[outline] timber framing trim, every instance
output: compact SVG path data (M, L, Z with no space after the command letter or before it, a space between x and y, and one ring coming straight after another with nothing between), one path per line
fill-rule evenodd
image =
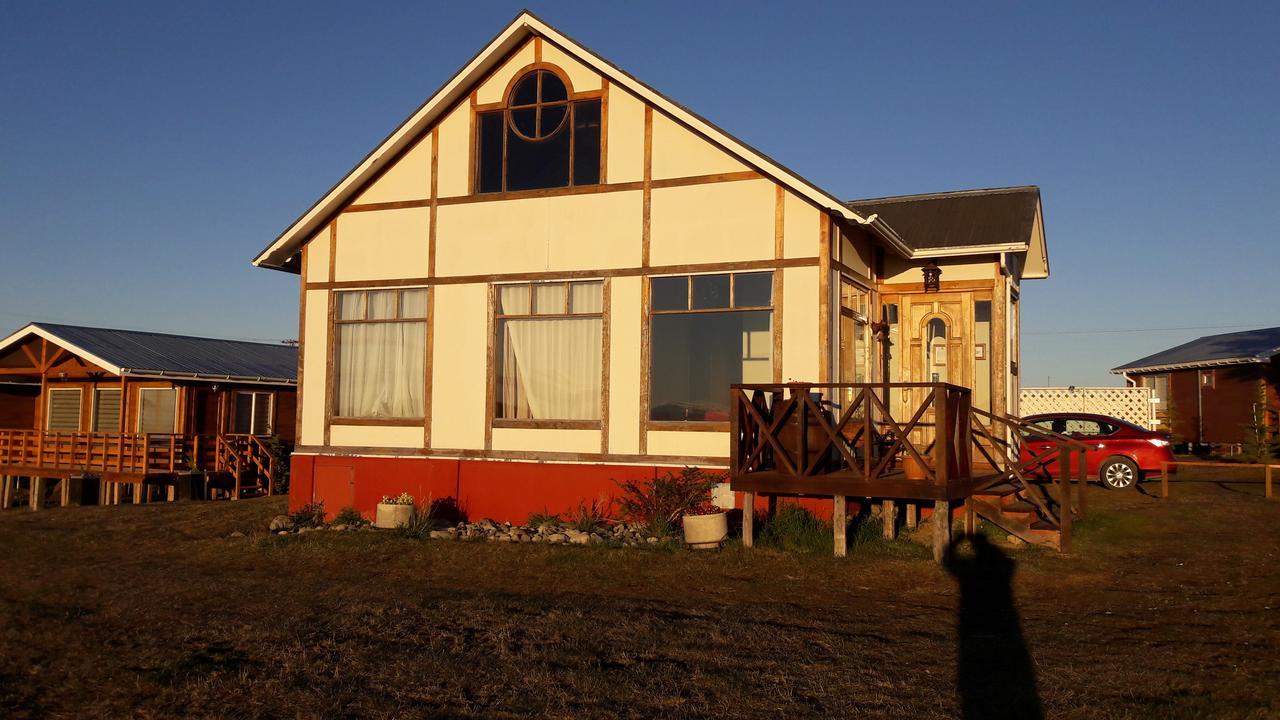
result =
M695 466L715 469L728 468L729 457L612 454L596 453L509 451L503 450L416 449L410 448L305 446L297 446L294 456L314 456L318 458L335 458L368 456L431 459L461 459L470 460L585 463L598 463L649 466Z

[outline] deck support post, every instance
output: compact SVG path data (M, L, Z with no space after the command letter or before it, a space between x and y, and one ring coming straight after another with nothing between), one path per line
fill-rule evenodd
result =
M10 507L12 496L13 480L12 476L6 475L2 479L2 483L0 483L0 510L6 510Z
M754 534L754 514L755 492L743 492L742 497L742 542L743 546L749 548L753 546Z
M844 558L847 554L847 496L837 495L833 499L833 512L832 521L834 536L834 556Z
M59 480L59 492L60 507L68 507L71 501L71 496L70 489L71 479L68 477L64 477Z
M886 499L882 501L882 511L883 537L888 540L892 540L896 539L897 524L896 520L897 508L895 501L891 499Z
M951 512L950 503L945 500L937 500L934 505L931 521L933 528L933 555L935 562L942 563L951 540Z
M1272 465L1267 465L1265 469L1264 492L1265 497L1269 499L1273 497Z
M916 528L919 524L919 520L920 508L918 503L910 502L904 503L904 512L905 516L904 521L906 527L912 529Z
M29 506L32 511L36 511L40 509L42 503L43 487L43 479L38 477L31 477L29 480Z
M964 501L964 531L966 535L974 535L977 531L977 520L974 503L972 497L966 497Z
M132 500L133 504L137 505L142 503L142 495L143 483L140 481L133 484L132 491L133 489L133 495Z

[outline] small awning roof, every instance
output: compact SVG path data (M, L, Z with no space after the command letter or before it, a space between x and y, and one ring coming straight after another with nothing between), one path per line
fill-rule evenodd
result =
M1203 337L1131 362L1112 369L1111 373L1135 373L1192 368L1268 362L1280 352L1280 326Z
M217 339L139 331L109 329L48 323L31 323L0 341L0 353L5 353L34 336L43 338L117 375L136 377L233 381L293 386L297 384L297 348L293 346Z

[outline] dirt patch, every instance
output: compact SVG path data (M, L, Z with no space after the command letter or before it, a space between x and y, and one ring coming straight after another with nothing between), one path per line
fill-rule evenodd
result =
M317 533L286 537L265 535L266 522L284 507L280 499L222 503L4 512L0 525L0 714L9 717L620 717L956 717L977 695L1031 702L1051 718L1268 717L1280 716L1280 502L1264 502L1256 485L1177 482L1171 499L1095 490L1071 555L993 545L1001 559L976 587L1006 592L961 591L956 578L915 551L866 542L845 559L734 547L715 553L405 540L386 533Z

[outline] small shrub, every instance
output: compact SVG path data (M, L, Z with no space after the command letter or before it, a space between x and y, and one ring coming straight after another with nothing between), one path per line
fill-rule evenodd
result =
M395 532L401 537L412 539L421 539L427 537L431 531L436 529L437 521L428 513L417 513L407 523L396 528Z
M330 523L330 525L340 525L357 526L369 523L359 512L352 507L348 506L339 511L339 512Z
M459 506L456 499L452 497L443 497L431 501L428 506L427 514L438 522L450 526L466 521L466 514Z
M305 505L289 515L289 517L295 527L299 528L304 527L322 527L325 523L325 511L323 501L312 503Z
M558 525L565 521L557 514L552 514L544 507L543 511L532 513L527 520L527 526L537 528L543 525L549 524Z
M669 472L658 478L642 480L614 481L623 492L618 503L624 517L629 520L646 524L653 535L664 536L672 532L677 522L684 513L697 506L710 503L712 490L723 481L723 476L708 473L698 468L685 467L678 475Z
M605 526L609 519L612 507L612 500L602 499L594 500L589 504L584 501L580 501L576 510L568 522L569 526L579 531L589 533L594 532Z
M792 503L780 504L773 518L767 521L761 529L760 538L761 544L792 552L832 554L834 547L833 528L804 508Z

